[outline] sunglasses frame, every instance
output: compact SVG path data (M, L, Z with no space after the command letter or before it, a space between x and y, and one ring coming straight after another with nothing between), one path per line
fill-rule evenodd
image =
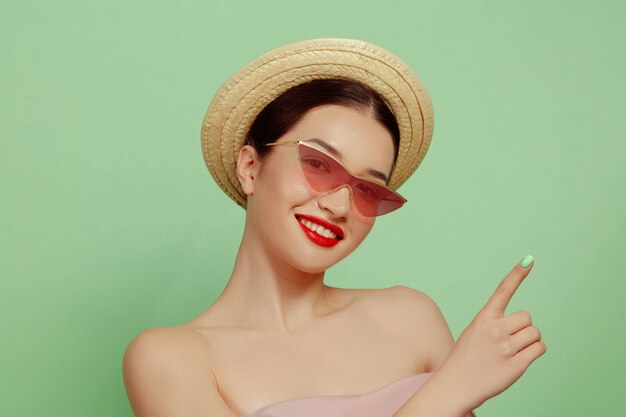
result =
M294 145L302 145L320 152L333 160L354 178L383 188L403 201L402 205L397 208L401 208L408 200L387 186L373 181L369 179L356 175L342 163L324 150L303 140L295 140L296 141L266 143L265 146ZM358 206L354 197L352 187L347 183L333 189L326 191L327 192L335 190L344 186L348 186L350 189L351 198L355 201L355 206L358 211ZM381 215L387 214L398 209L393 210L382 214L377 214L373 216L367 216L361 213L365 217L377 217ZM298 150L298 158L300 161L300 154Z

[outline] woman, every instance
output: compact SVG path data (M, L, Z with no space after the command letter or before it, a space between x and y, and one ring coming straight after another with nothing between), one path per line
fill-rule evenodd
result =
M399 59L377 46L354 40L323 39L296 43L273 51L248 64L221 87L208 109L202 132L203 153L210 171L223 190L247 211L244 233L231 277L224 291L204 313L182 326L147 329L131 342L124 357L124 377L129 398L136 416L293 417L380 417L463 416L512 384L546 348L526 312L504 316L506 304L533 264L529 256L512 270L455 344L440 310L426 295L401 285L378 290L334 288L323 283L325 271L355 250L370 231L376 217L400 208L406 200L394 191L419 165L428 147L432 133L431 103L417 76Z

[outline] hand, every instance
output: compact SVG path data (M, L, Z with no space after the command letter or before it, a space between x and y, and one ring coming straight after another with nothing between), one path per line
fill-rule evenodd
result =
M518 263L502 281L491 297L461 335L439 371L452 388L453 392L464 409L474 409L490 398L505 390L518 380L530 365L534 361L546 351L546 345L541 341L540 331L532 324L530 314L522 310L505 317L505 310L514 293L535 264L533 263L524 268Z

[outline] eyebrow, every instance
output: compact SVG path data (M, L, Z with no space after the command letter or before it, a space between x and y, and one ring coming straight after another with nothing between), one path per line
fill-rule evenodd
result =
M328 143L318 138L313 138L311 139L307 139L306 142L312 142L317 144L321 146L334 156L339 159L343 159L343 156L340 151ZM366 172L373 176L382 180L387 185L388 178L383 172L376 170L372 168L367 168Z

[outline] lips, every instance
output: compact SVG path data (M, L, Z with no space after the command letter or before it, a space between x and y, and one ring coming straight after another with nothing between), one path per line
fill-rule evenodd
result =
M309 215L300 214L296 214L296 218L301 228L305 234L312 242L324 247L330 247L336 245L340 240L344 238L344 231L338 226L328 222L321 218ZM336 237L324 236L312 230L300 220L303 219L321 226L328 230L336 235Z

